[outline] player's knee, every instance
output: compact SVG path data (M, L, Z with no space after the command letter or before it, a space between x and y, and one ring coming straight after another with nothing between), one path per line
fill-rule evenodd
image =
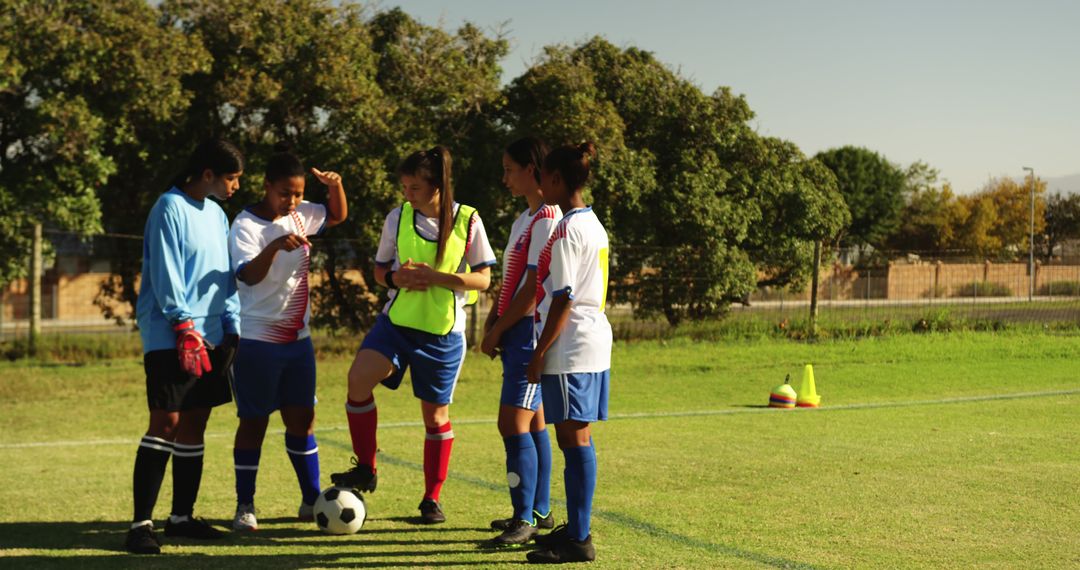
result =
M175 438L179 421L179 414L175 412L152 411L149 424L147 431L147 435L154 437L171 441Z
M438 427L444 425L450 421L449 412L449 405L432 404L425 401L422 406L422 416L426 427Z

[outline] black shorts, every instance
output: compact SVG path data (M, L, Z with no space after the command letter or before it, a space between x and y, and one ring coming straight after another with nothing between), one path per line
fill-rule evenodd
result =
M219 346L210 351L211 370L198 378L191 377L180 367L177 350L162 350L152 351L144 354L144 367L146 375L147 400L149 409L162 409L170 412L203 408L212 408L232 401L231 389L232 375L232 358L235 353L235 347Z

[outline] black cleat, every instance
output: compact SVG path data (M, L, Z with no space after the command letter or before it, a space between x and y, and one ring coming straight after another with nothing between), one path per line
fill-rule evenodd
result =
M446 518L438 502L431 499L425 499L419 504L419 509L421 514L419 519L422 524L437 524L445 522Z
M354 489L359 492L374 492L377 484L377 475L371 466L356 463L357 459L353 456L352 461L354 466L349 470L345 472L331 474L330 478L333 485L343 487Z
M204 540L214 540L224 538L226 533L214 527L202 519L190 517L186 520L178 523L171 522L171 518L165 525L164 534L170 537L180 537Z
M533 511L536 529L550 529L554 528L554 521L553 512L549 511L547 517L540 515L537 511ZM508 530L516 519L510 518L492 520L490 525L493 530L504 531Z
M535 540L536 544L542 547L548 547L553 546L563 541L567 540L567 526L565 523L554 528L552 532L545 535L536 535Z
M161 544L154 530L152 524L145 524L138 527L130 529L125 540L125 548L130 552L136 554L160 554L161 550Z
M584 541L571 540L564 532L559 539L554 541L555 543L528 553L527 557L528 563L549 564L556 564L578 562L590 562L595 560L596 554L590 535L586 537Z
M492 540L493 545L499 547L520 546L526 544L538 534L537 528L531 524L519 519L515 519L512 523L510 527L501 534Z

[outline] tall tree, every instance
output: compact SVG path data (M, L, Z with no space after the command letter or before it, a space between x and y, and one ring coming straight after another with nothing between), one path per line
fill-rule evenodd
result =
M954 243L956 239L957 225L962 222L961 218L963 210L949 183L939 181L939 171L920 161L909 166L905 173L905 202L899 227L885 242L886 247L892 250L907 252L940 252Z
M613 240L615 297L633 304L640 314L663 314L671 324L723 313L732 301L743 299L757 284L762 271L780 285L796 284L809 270L808 255L791 264L781 251L811 246L807 234L829 234L837 216L847 215L830 175L807 161L791 143L758 137L748 123L754 115L744 99L723 88L710 95L656 60L650 53L635 48L621 49L598 37L575 47L554 46L547 49L543 58L508 87L507 123L519 132L540 134L555 144L589 139L599 144L600 153L591 197ZM800 216L809 213L821 214L800 227ZM782 209L792 217L780 224L774 217ZM783 206L797 203L814 212ZM768 223L775 231L771 234L761 228Z
M0 282L21 273L28 240L26 226L41 222L53 229L89 234L101 229L102 201L110 209L112 184L141 179L142 170L127 170L131 163L120 155L144 151L150 126L171 120L187 104L178 77L201 66L206 56L175 30L157 28L154 9L141 0L89 0L82 2L36 2L4 0L0 12L0 158ZM117 207L129 208L131 203L123 201Z
M1046 202L1044 238L1042 242L1044 259L1050 260L1055 249L1065 241L1072 239L1080 239L1080 195L1076 194L1064 195L1058 191L1049 196Z
M975 196L989 200L996 211L998 220L990 232L999 245L998 255L1014 255L1028 252L1032 227L1032 199L1030 181L1020 182L1008 177L991 179ZM1045 201L1042 197L1046 189L1046 182L1036 179L1034 201L1034 235L1041 236L1045 223Z
M853 146L846 146L821 152L816 157L835 174L838 188L850 211L851 223L843 242L850 245L868 245L878 248L884 246L886 238L899 228L901 210L904 205L904 172L877 153L867 149Z

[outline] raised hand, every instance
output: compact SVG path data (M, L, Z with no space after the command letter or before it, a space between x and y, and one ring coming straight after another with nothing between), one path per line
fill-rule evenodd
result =
M329 187L341 186L342 182L342 178L338 173L329 171L325 172L319 170L313 167L311 170L312 174L323 184Z

